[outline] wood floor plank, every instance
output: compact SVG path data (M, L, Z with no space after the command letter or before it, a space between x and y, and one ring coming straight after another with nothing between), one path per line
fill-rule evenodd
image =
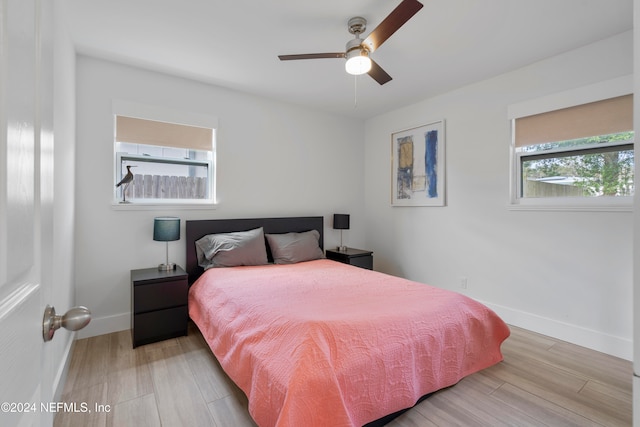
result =
M191 322L189 322L187 335L176 338L176 342L182 347L186 355L192 351L198 352L204 348L208 348L206 342L199 331L197 327Z
M526 352L535 349L548 350L560 341L556 339L517 327L510 325L509 326L511 333L509 339L509 346L513 348L519 348Z
M107 418L107 427L162 427L159 416L154 394L148 394L143 396L116 404Z
M58 411L54 419L54 427L106 427L108 411L95 411L96 405L107 405L107 382L97 384L83 388L75 388L71 390L65 395L63 395L63 402L71 406L66 409Z
M580 372L589 377L596 380L613 385L621 389L631 393L631 384L628 379L633 373L632 368L632 364L628 361L599 352L582 347L563 342L559 342L549 350L549 356L552 362L571 372Z
M386 426L391 427L438 427L438 425L422 416L422 414L416 410L411 410L404 413L386 425Z
M71 348L69 367L62 394L63 396L71 392L75 388L77 377L83 364L84 353L87 351L88 343L88 339L75 340Z
M552 386L539 381L524 371L508 365L507 360L501 364L487 369L481 374L495 377L515 386L539 398L554 402L560 406L568 410L582 415L591 420L606 426L630 425L624 423L631 419L631 403L629 400L627 409L619 414L612 413L609 409L598 401L566 388L556 385Z
M509 425L494 417L489 419L484 413L474 413L472 409L467 404L468 401L459 399L446 392L444 393L438 393L430 397L412 409L418 412L430 422L438 426L482 426L480 425L499 427L505 427Z
M109 367L107 376L108 390L108 399L111 405L115 405L122 402L153 393L153 385L146 355L143 351L131 349L131 335L129 331L124 331L110 334L111 339L109 349Z
M554 403L527 392L506 382L502 387L491 394L492 398L496 399L505 404L514 408L538 421L540 425L559 426L590 427L596 427L601 425L582 416L564 408Z
M177 341L182 349L200 389L205 402L209 403L235 393L237 386L230 380L209 348L206 342L196 327L190 322L188 335L178 338Z
M553 389L557 392L561 392L569 394L579 392L588 381L587 377L574 375L569 373L550 364L542 362L537 359L533 359L519 355L510 353L505 351L505 360L501 363L490 368L484 372L497 380L511 383L517 386L523 384Z
M489 389L480 381L477 375L465 378L454 386L436 393L427 400L432 400L433 406L455 408L452 412L456 414L455 421L461 425L488 426L517 426L521 427L538 426L539 422L525 412L513 407L508 407L491 396L496 390ZM430 413L426 412L424 406L417 406L418 411L426 418L431 420Z
M581 396L594 401L598 401L603 407L608 409L613 413L618 413L623 414L629 411L629 406L628 402L632 400L632 393L622 391L617 387L591 380L585 386L580 392Z
M630 362L616 357L552 338L547 337L517 328L511 327L512 335L505 343L503 350L506 357L511 351L522 357L530 358L553 366L557 369L563 370L572 375L599 380L608 383L615 384L621 388L631 391L631 384L628 380L632 374L632 367ZM531 341L527 342L527 337L532 337Z
M88 338L85 344L80 346L84 349L78 352L78 359L74 362L78 368L76 374L72 376L73 383L68 385L73 389L80 388L84 388L105 382L109 367L109 356L110 335L103 335L95 337Z
M213 422L209 414L206 403L200 393L199 389L180 346L176 345L158 346L150 349L146 352L151 373L160 417L163 425L174 426L184 425L193 426L211 426Z
M187 361L201 392L204 399L207 403L230 396L236 392L237 386L231 381L215 358L208 349L202 349L198 352L191 352L187 357Z
M209 410L215 422L216 427L257 427L257 425L250 416L248 412L246 399L234 394L214 401L208 405Z

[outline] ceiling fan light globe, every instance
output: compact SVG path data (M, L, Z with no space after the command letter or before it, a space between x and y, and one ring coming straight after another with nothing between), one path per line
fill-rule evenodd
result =
M371 61L369 57L365 54L363 55L355 55L348 58L346 62L345 67L347 73L354 75L359 75L364 74L370 71L371 67Z

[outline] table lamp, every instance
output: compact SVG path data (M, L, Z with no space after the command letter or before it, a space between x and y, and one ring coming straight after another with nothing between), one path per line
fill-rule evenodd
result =
M350 226L350 216L347 214L334 214L333 223L333 229L340 229L340 246L336 250L343 252L347 249L343 244L342 235L342 231L346 229L348 230Z
M154 227L153 240L158 241L166 242L166 263L158 266L159 271L163 271L172 270L176 267L175 263L169 263L168 259L168 241L175 241L180 239L180 219L176 217L156 217L154 220Z

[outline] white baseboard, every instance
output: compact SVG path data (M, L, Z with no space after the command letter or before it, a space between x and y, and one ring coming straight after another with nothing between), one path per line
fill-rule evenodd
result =
M590 329L544 317L534 314L486 302L481 302L496 312L506 323L545 335L608 354L631 361L633 357L633 344L631 339L611 335Z
M93 318L87 327L77 332L76 339L81 339L126 330L131 328L131 312L102 317Z

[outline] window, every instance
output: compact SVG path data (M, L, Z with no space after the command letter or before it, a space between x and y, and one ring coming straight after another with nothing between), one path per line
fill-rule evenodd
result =
M623 95L540 113L513 118L514 175L513 196L515 203L584 203L589 200L593 203L614 203L617 198L629 201L634 192L634 143L633 120L633 95Z
M133 174L133 180L115 188L114 198L120 203L160 203L164 202L181 203L212 203L214 199L214 129L210 128L163 122L120 115L115 116L115 170L116 182L120 182L130 170Z
M633 131L560 142L554 144L539 144L522 148L518 153L519 178L520 184L519 193L521 198L554 197L590 197L613 196L633 196L634 186L634 166Z

